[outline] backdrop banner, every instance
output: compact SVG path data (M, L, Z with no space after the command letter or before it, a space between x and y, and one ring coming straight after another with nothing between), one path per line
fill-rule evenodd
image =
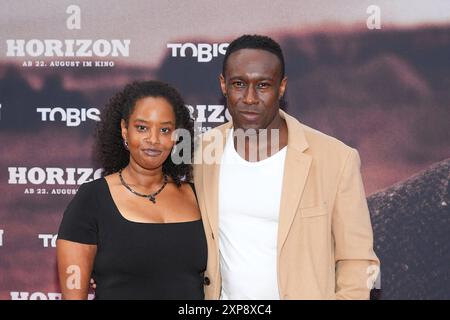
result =
M93 160L94 128L108 99L132 81L156 79L168 82L180 90L194 118L201 124L200 131L206 131L231 119L220 91L219 80L224 55L231 40L243 34L261 34L270 36L281 44L285 56L288 81L285 110L303 123L335 137L358 150L362 161L362 172L374 230L375 250L381 261L381 274L372 293L372 299L450 299L450 28L450 1L390 0L369 1L357 0L213 1L200 0L180 1L66 1L5 0L1 2L0 22L0 299L60 299L55 250L58 227L65 208L81 184L101 177L103 171Z

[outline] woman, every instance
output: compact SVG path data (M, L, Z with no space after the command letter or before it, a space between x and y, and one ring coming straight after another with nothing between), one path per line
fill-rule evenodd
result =
M91 275L96 281L96 299L203 299L203 273L206 267L207 253L206 240L193 185L185 182L192 178L192 166L188 163L174 164L171 155L179 142L171 137L176 129L186 129L193 136L193 123L190 114L178 92L166 84L155 81L130 83L108 103L97 132L97 149L100 161L105 171L105 177L82 185L65 212L58 234L57 251L59 276L64 299L86 299Z

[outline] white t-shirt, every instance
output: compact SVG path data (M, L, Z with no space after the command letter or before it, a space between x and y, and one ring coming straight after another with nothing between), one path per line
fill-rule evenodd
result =
M279 300L279 295L277 279L277 239L280 203L285 159L287 146L269 158L256 162L248 162L237 153L234 147L232 129L230 132L222 158L220 170L219 191L219 232L220 264L222 279L222 286L221 299L262 299Z

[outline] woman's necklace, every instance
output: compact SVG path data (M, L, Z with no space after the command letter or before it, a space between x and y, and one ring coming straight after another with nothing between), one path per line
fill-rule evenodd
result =
M146 198L150 200L151 202L156 203L156 196L163 190L166 185L168 181L168 178L166 174L164 174L163 183L161 187L155 192L147 195L143 194L141 194L132 189L124 180L122 174L122 168L119 172L120 182L121 180L122 185L126 187L129 191L138 196Z

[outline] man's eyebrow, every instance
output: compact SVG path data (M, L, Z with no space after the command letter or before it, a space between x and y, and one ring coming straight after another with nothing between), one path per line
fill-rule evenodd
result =
M258 76L252 79L253 81L253 79L261 81L261 80L274 81L274 78L270 76L262 75L263 76ZM241 80L245 78L246 77L238 76L233 76L229 78L230 81L235 80Z

